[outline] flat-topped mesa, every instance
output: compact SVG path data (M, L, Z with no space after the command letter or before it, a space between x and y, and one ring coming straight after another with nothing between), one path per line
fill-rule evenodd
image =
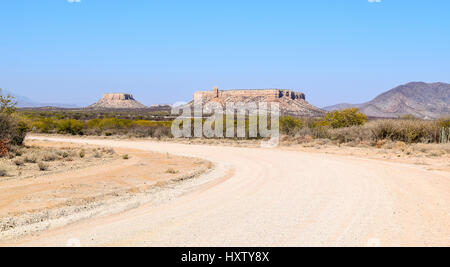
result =
M124 93L110 93L108 94L104 94L102 98L102 99L107 100L134 100L133 95Z
M107 93L109 94L104 94L102 98L96 103L88 107L88 108L99 109L140 109L147 108L146 106L140 103L134 99L133 95L126 93Z
M246 103L254 102L258 103L267 102L275 102L279 103L280 110L282 114L287 115L299 116L318 117L324 115L325 111L310 104L306 100L305 94L300 92L296 92L292 90L282 89L269 89L231 90L223 91L216 87L215 87L210 91L199 91L194 93L194 100L189 105L193 105L201 100L202 105L211 102L215 102L221 104L224 108L228 102L239 103L239 102Z
M230 90L224 91L220 90L215 86L212 91L199 91L194 93L194 99L213 99L215 98L220 99L232 97L243 98L249 97L250 98L257 97L261 98L266 98L267 101L275 101L282 98L296 100L294 99L299 99L306 100L305 94L300 92L296 92L292 90L280 89L248 89Z

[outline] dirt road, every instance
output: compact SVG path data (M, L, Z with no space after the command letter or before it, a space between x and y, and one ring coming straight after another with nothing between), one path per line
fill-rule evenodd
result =
M190 145L144 141L128 141L46 138L55 141L68 141L114 147L155 151L202 158L225 165L230 170L229 175L223 177L214 183L157 206L149 204L120 214L92 219L50 231L12 245L27 246L64 246L69 243L85 246L376 246L428 246L435 245L450 246L450 173L427 171L413 165L402 165L378 161L274 149L245 148Z

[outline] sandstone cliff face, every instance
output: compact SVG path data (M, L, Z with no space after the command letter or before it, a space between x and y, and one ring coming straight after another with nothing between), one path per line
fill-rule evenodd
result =
M135 100L131 94L120 93L118 94L104 94L102 98L96 103L88 107L88 108L97 109L142 109L147 107Z
M241 90L219 91L217 87L211 91L202 91L194 93L194 100L201 100L204 105L211 102L216 102L225 107L227 102L238 103L248 103L252 102L259 103L263 102L270 103L277 102L280 106L280 111L282 115L303 116L314 117L321 116L326 112L308 103L304 94L299 92L295 92L291 90L277 89L266 89L262 90L258 89L248 90ZM194 101L189 104L194 105Z

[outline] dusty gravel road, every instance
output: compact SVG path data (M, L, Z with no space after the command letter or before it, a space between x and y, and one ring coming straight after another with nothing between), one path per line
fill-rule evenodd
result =
M149 204L120 214L96 218L46 232L12 245L27 246L65 246L69 240L79 242L83 246L379 246L450 246L450 173L427 171L416 166L395 164L372 160L272 149L207 146L143 141L124 141L58 138L44 138L55 141L63 141L164 152L187 156L193 156L224 164L231 170L229 175L219 179L214 183L157 206Z

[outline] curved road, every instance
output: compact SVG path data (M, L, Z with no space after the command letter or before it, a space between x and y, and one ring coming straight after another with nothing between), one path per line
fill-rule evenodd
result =
M40 138L55 141L63 141L173 153L179 155L197 157L224 164L230 169L229 174L212 185L199 189L158 206L144 205L136 209L119 214L100 218L95 218L58 229L47 231L18 245L65 246L68 240L79 240L82 246L305 246L450 246L450 174L426 171L416 167L371 160L270 149L206 146L144 141L126 141L56 138Z

